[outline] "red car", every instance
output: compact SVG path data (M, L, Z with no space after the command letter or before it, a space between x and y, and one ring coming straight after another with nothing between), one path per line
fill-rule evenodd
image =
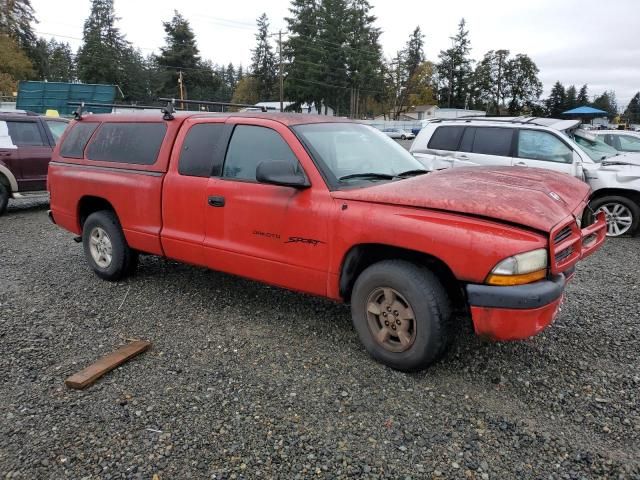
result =
M88 263L98 276L113 281L134 271L139 253L158 255L350 304L354 325L366 349L378 360L401 371L420 369L437 359L446 349L452 334L453 308L471 315L477 334L497 340L520 339L535 335L555 320L565 286L579 260L599 249L605 238L605 220L601 215L592 225L578 225L589 196L589 187L579 180L546 170L499 168L463 168L428 174L408 152L377 130L363 125L321 116L285 114L192 114L168 115L93 115L73 123L56 149L49 170L52 221L81 238Z
M10 198L18 198L24 195L46 194L46 182L48 166L53 148L65 129L69 121L61 118L43 117L29 112L19 111L0 112L0 216L5 212Z

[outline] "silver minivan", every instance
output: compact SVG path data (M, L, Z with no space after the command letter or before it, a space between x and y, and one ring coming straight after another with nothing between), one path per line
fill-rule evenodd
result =
M579 129L580 121L543 118L514 117L476 118L433 120L422 129L410 148L410 152L430 171L465 166L493 165L546 168L580 178L591 186L593 194L590 206L593 211L604 211L607 217L609 237L636 233L640 220L640 153L624 153L618 151L590 132Z

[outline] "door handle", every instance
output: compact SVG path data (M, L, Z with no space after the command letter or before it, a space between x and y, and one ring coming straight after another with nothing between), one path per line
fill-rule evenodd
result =
M465 154L459 154L458 157L459 159L468 160L469 158L469 156Z
M11 153L9 152L0 152L0 156L3 157L7 157L11 155Z
M516 161L515 166L521 166L525 167L528 165L524 162L517 162Z
M208 205L214 207L224 207L225 205L225 198L221 196L209 196L208 199Z

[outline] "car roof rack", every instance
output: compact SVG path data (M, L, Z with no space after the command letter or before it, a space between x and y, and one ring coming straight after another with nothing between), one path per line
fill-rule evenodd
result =
M236 108L259 108L262 112L266 112L269 110L278 110L274 107L237 103L224 102L201 100L185 100L170 98L159 98L158 100L162 102L169 102L174 105L178 104L189 105L212 106L216 106Z
M10 115L31 116L39 116L39 114L35 112L26 110L0 110L0 115Z
M528 124L532 123L540 117L488 117L470 116L465 117L460 117L448 119L449 118L440 118L432 120L433 123L452 122L461 122L470 123L474 121L489 122L497 122L519 124Z

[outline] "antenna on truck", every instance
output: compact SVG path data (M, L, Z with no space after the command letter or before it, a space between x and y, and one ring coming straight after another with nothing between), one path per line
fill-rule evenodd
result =
M80 102L77 109L74 111L73 116L74 114L74 119L78 121L82 120L82 115L85 104L84 102Z
M162 101L162 100L166 100L167 104L161 111L163 114L163 118L165 121L169 121L174 119L175 108L174 107L175 103L175 99L159 99Z

